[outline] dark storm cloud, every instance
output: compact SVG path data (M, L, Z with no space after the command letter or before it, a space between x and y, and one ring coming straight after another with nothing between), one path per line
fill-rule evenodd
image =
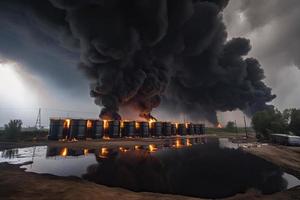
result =
M81 62L79 66L91 80L91 94L95 99L96 104L105 106L100 114L101 118L120 118L118 111L121 106L128 106L138 111L142 117L150 118L152 109L157 107L161 104L171 112L189 114L193 119L205 118L214 123L216 122L216 111L223 111L240 109L250 113L265 108L267 103L274 98L270 89L261 81L264 77L263 72L257 60L253 58L245 58L251 48L249 40L242 38L235 38L226 42L227 35L222 18L222 11L227 4L227 0L196 1L188 0L184 1L178 0L91 0L87 1L55 0L46 1L30 0L1 1L1 15L2 23L8 22L18 35L20 40L34 41L38 44L36 48L41 49L39 45L56 50L63 60L68 60L80 50Z
M264 28L269 28L267 40L271 40L270 44L262 56L271 57L269 63L275 67L282 67L295 65L300 69L300 58L299 54L300 48L300 25L299 21L300 17L300 1L296 0L289 0L285 1L279 0L262 0L258 2L254 0L250 0L240 1L232 0L230 4L237 4L230 7L233 9L228 11L227 18L230 24L233 20L233 12L241 12L245 17L245 21L248 25L248 31L251 32ZM233 27L236 25L232 24L230 25Z

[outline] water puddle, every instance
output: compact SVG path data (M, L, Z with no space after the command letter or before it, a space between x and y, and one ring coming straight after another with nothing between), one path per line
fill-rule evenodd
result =
M291 188L300 184L300 180L293 176L282 171L279 167L264 160L239 149L237 144L232 143L226 139L217 139L197 138L195 139L186 139L168 140L160 146L153 145L113 148L101 147L98 149L83 149L51 148L46 146L23 148L0 151L0 162L7 162L11 164L20 164L26 171L45 174L45 173L60 176L76 176L97 183L109 186L126 188L135 191L144 191L166 193L208 198L219 198L231 196L252 189L258 190L265 194L269 194Z

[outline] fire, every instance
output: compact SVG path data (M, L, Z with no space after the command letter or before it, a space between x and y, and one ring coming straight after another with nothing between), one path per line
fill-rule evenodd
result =
M124 128L124 121L121 121L120 123L120 127L121 129Z
M86 123L87 128L92 128L92 121L91 120L87 120L87 125Z
M189 138L187 138L186 145L188 146L192 146L192 143L191 143Z
M99 157L106 158L107 158L107 157L109 153L108 149L104 147L102 148L101 148L99 153Z
M185 123L185 127L188 128L188 123Z
M176 131L178 128L178 123L175 123Z
M139 122L135 122L135 127L136 129L140 128L140 126Z
M104 129L107 129L108 127L108 120L103 120L103 125Z
M135 145L134 149L136 150L140 150L141 148L141 146L137 145Z
M89 150L88 149L84 149L84 155L87 156L89 152L88 153Z
M217 125L217 128L223 128L223 127L219 122Z
M180 141L181 140L177 139L175 145L176 148L179 148L181 146Z
M122 152L126 152L125 153L130 150L128 148L120 147L119 146L119 150Z
M66 157L68 153L68 149L66 147L62 149L60 153L61 156Z
M108 136L103 136L103 139L106 140L110 140L110 137Z
M152 118L148 120L149 126L149 128L152 128L152 123L158 121L156 119Z
M70 126L71 119L70 121L70 119L66 119L64 122L64 128L69 128Z
M156 145L150 144L149 146L149 150L150 152L154 152L158 149L154 146Z

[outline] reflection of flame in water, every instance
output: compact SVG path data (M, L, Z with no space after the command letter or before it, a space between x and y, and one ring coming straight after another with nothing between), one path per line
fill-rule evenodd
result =
M70 119L66 119L64 122L64 128L69 128L70 126L71 119L70 121Z
M158 148L154 146L156 145L150 144L149 147L149 151L151 152L155 152L157 149Z
M189 138L187 138L186 145L188 146L192 146L192 143L191 143Z
M68 149L65 147L61 150L60 154L61 156L66 157L68 153Z
M135 145L134 149L136 150L140 150L141 148L141 146L137 145Z
M87 125L86 123L87 128L92 128L92 121L91 120L87 120Z
M181 140L177 139L175 145L176 148L179 148L181 146L180 141Z
M130 150L128 148L120 147L119 146L119 150L122 152L126 152L125 153Z
M84 149L84 155L87 156L89 152L88 153L89 150L88 149Z
M102 148L101 148L99 153L99 157L103 158L107 158L107 157L109 153L108 149L104 147Z

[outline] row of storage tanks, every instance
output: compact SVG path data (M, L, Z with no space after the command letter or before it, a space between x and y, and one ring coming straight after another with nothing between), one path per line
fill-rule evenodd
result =
M114 121L103 120L77 119L50 119L50 127L48 139L52 140L67 139L83 139L90 138L94 139L107 138L132 137L168 136L175 135L192 135L196 134L199 135L204 134L205 130L205 126L202 124L182 123L160 122L128 121L120 121L112 120Z

